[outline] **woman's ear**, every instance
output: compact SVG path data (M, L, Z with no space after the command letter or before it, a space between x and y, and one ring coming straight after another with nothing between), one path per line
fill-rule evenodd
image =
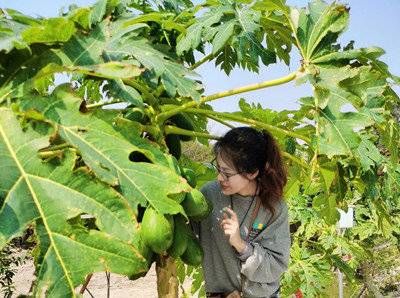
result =
M246 176L248 180L253 180L258 176L259 172L259 170L257 170L253 173L249 174L247 172Z

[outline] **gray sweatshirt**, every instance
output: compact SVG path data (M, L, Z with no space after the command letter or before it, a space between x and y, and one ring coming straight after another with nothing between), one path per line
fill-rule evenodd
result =
M281 275L287 268L289 259L290 241L287 206L285 202L281 201L276 208L274 219L266 226L272 214L261 206L253 226L253 231L244 252L240 254L230 245L219 224L222 217L222 209L231 205L230 197L223 194L217 181L213 181L204 185L201 190L207 199L211 201L214 207L210 216L198 223L194 223L193 227L197 233L204 251L203 269L205 277L206 292L230 292L234 290L242 290L244 297L269 297L279 289ZM253 209L257 201L251 198L238 195L232 195L233 210L237 213L240 224L247 213L241 228L242 239L246 239Z

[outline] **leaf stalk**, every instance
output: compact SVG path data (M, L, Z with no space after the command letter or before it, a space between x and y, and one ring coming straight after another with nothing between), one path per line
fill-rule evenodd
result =
M290 131L268 124L252 119L237 115L226 113L222 113L204 109L195 108L185 109L186 112L191 113L210 115L220 118L228 120L247 124L261 128L265 129L272 132L279 133L296 138L300 139L310 145L311 140L307 137L296 133L292 131Z
M217 93L207 96L202 97L199 101L192 101L185 104L177 108L161 113L157 117L157 122L161 124L162 123L169 118L174 115L193 107L199 106L204 103L207 102L226 97L238 94L256 90L265 88L284 84L289 82L293 80L297 77L298 73L304 69L300 68L286 76L276 79L266 81L237 88Z
M210 53L210 54L205 56L197 62L193 64L193 65L189 67L190 70L194 70L195 69L206 62L213 59L218 53L218 52L214 53Z
M300 159L284 151L281 152L281 153L283 157L284 157L290 160L304 168L308 170L309 169L309 165Z
M185 135L187 136L203 138L212 139L218 140L220 137L208 134L209 133L204 133L192 131L180 128L175 126L167 125L164 128L164 132L167 134Z
M107 105L110 105L118 103L125 103L125 101L120 100L116 100L114 101L106 102L102 102L86 105L86 108L91 109Z

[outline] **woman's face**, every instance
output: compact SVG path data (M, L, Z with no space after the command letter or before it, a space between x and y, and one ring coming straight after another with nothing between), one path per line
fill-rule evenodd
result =
M255 174L239 173L234 169L234 167L226 162L218 155L216 159L216 163L218 174L217 179L220 184L222 192L226 195L239 194L245 196L254 194L255 178L258 175L258 170Z

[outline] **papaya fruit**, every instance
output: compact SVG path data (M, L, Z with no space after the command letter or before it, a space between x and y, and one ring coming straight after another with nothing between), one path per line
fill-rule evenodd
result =
M185 217L179 214L175 216L174 217L174 235L173 242L169 249L167 251L168 254L173 257L176 258L182 255L185 251L187 247L187 244L190 233L190 229L186 221Z
M183 168L181 172L183 177L187 180L188 184L192 187L195 188L197 183L196 179L196 175L194 171L192 169L188 168Z
M296 142L294 138L293 137L289 137L285 139L285 151L290 154L294 154L296 150Z
M141 224L141 236L146 245L150 247L155 253L162 253L166 251L171 245L173 241L174 227L174 222L172 216L167 215L163 215L158 212L151 207L148 207L145 212Z
M168 165L168 167L178 175L181 176L181 170L179 166L178 162L174 156L170 155L165 155ZM182 193L169 194L168 196L172 199L179 203L181 203L185 198L186 192L180 192Z
M195 236L191 236L187 243L187 247L185 251L180 257L182 261L186 264L193 266L197 266L201 264L203 260L204 254L203 250L199 242Z
M200 220L206 217L210 214L210 207L208 201L200 191L196 189L194 189L189 193L187 193L185 198L182 203L182 205L184 209L187 216L190 217L195 220Z
M194 131L194 125L191 119L186 115L182 113L178 113L180 114L173 115L169 120L178 127L187 130ZM191 136L179 135L180 140L185 141L189 141L193 139Z
M178 161L181 155L181 147L180 140L179 136L171 134L170 134L166 136L165 141L168 148L170 154L172 154Z
M186 192L183 192L179 193L169 194L168 197L169 197L175 201L176 202L180 204L181 204L186 197Z

